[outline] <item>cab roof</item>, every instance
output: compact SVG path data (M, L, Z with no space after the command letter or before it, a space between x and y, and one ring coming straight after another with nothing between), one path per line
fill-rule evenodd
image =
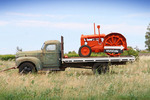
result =
M43 42L46 44L51 44L52 43L57 44L61 43L57 40L50 40Z

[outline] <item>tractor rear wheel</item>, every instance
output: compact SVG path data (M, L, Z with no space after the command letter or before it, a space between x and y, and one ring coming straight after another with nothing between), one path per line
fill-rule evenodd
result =
M125 49L127 47L126 40L124 36L118 33L111 33L107 35L104 40L104 46L123 46ZM106 53L107 55L112 56L119 56L122 54L120 53ZM123 50L124 50L124 49L123 48Z
M84 45L80 47L79 50L79 56L82 57L89 57L90 56L92 51L91 50L91 49L88 45Z

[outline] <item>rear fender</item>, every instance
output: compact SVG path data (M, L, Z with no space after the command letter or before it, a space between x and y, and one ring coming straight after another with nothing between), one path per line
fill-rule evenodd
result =
M116 35L122 38L124 43L123 47L124 45L124 50L127 50L127 44L126 39L122 34L118 33L110 33L106 35L104 39L104 44L105 42L105 40L109 37L113 35Z
M37 71L42 69L42 64L40 60L38 58L34 57L20 57L16 59L16 65L18 69L20 65L25 62L30 62L34 64L37 70Z

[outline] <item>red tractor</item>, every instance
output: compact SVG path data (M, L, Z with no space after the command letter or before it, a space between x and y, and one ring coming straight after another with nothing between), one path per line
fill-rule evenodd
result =
M110 33L106 35L104 34L100 34L100 25L97 25L98 31L99 34L96 34L95 29L95 22L94 24L94 34L92 35L81 35L81 47L79 49L79 56L82 57L89 57L91 54L91 52L99 53L100 52L105 52L107 55L112 56L120 56L121 52L122 54L124 50L127 50L127 46L126 39L122 34L118 33Z

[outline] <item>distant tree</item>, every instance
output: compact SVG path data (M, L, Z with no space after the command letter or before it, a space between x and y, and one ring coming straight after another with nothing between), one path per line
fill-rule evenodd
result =
M78 54L74 51L69 51L68 54Z
M150 51L150 23L147 28L147 31L145 37L146 41L145 42L145 46L148 51Z
M71 54L71 51L69 51L68 54Z
M74 51L72 51L72 54L78 54Z
M138 47L137 45L134 49L139 52L141 51Z

